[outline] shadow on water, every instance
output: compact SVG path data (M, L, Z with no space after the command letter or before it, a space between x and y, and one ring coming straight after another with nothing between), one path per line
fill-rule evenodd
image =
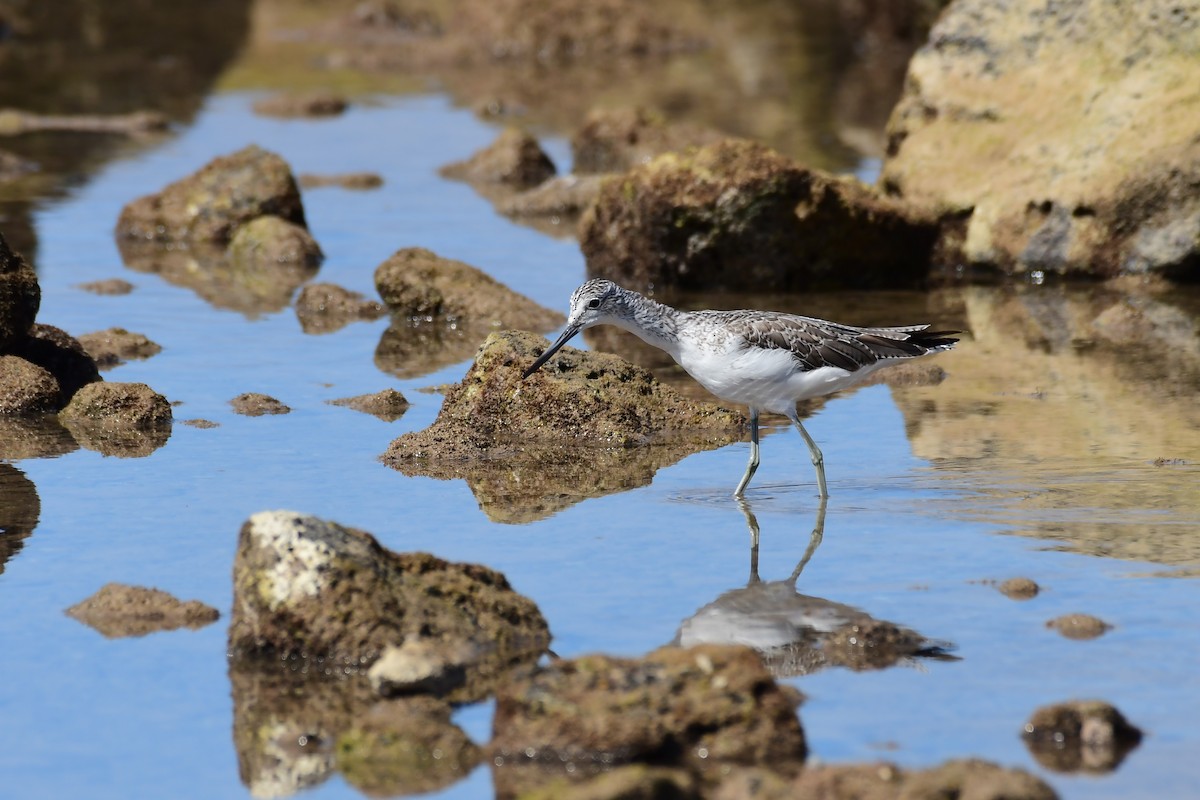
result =
M914 454L934 464L934 472L966 494L946 511L969 519L1000 523L1015 533L1062 543L1062 548L1099 556L1180 565L1200 565L1200 480L1194 455L1200 451L1200 312L1197 295L1179 290L1168 295L1096 287L1046 287L970 288L953 291L951 297L973 339L938 358L949 377L938 386L906 388L894 392Z
M797 592L798 580L824 538L827 499L820 500L808 545L791 574L783 580L763 581L758 572L760 527L748 501L738 501L750 534L750 571L747 586L726 592L682 622L673 643L687 647L702 644L740 644L756 649L771 672L779 678L807 675L832 666L844 666L856 671L885 668L898 664L912 664L917 659L959 660L949 654L953 644L929 641L916 632L890 622L876 619L854 607Z

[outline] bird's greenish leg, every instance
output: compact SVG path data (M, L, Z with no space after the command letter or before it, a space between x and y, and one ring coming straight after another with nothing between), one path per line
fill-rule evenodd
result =
M816 472L819 490L819 497L825 499L829 497L824 469L824 462L822 452L803 426L798 416L794 415L790 418L804 439L810 451L811 459Z
M759 445L759 414L757 409L749 408L750 416L749 420L750 428L750 458L745 472L734 493L734 497L738 499L743 498L745 489L760 464Z

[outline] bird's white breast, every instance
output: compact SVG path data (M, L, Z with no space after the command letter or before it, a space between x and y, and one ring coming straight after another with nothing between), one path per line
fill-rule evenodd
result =
M788 349L745 347L737 337L721 336L715 331L712 336L692 339L680 343L678 353L672 353L676 360L694 379L719 398L774 413L792 415L798 400L825 395L857 383L877 365L869 365L853 372L837 367L826 366L806 372Z

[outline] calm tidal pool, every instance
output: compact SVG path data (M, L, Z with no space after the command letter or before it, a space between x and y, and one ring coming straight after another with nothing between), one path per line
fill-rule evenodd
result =
M459 380L467 362L403 381L377 369L372 356L387 321L355 323L328 335L305 335L291 309L252 315L212 306L189 288L124 268L111 234L120 207L219 156L255 142L282 155L297 172L376 171L385 181L375 192L305 191L308 225L328 256L317 277L373 296L372 272L395 249L416 245L473 265L544 305L562 309L585 270L577 245L512 223L465 185L438 178L436 168L489 144L496 131L437 95L377 99L329 121L276 121L251 114L252 93L211 95L193 123L153 148L128 152L34 212L43 320L75 334L119 326L148 335L163 353L106 373L109 380L143 381L176 402L175 420L204 418L220 424L208 430L176 424L166 445L146 458L117 459L80 449L57 458L21 460L5 479L5 510L37 508L36 521L0 573L1 710L0 761L5 797L246 797L252 792L239 768L225 647L234 547L241 522L257 511L287 507L365 529L395 550L422 550L499 569L545 613L561 657L597 651L634 656L668 642L696 611L747 582L752 558L746 520L729 495L745 464L747 444L693 455L657 474L650 486L587 500L527 524L492 523L465 482L404 477L376 460L394 437L432 423L442 398L420 389ZM1200 627L1195 569L1200 562L1200 472L1194 384L1139 379L1086 350L1041 350L1007 337L998 312L1028 298L999 288L950 289L927 295L896 294L887 305L848 295L775 298L777 307L859 323L932 321L972 331L959 350L938 359L948 376L938 387L870 387L828 400L805 424L825 452L831 494L821 543L798 580L798 592L854 607L952 645L957 660L923 660L875 672L832 668L788 680L809 696L800 712L813 757L826 762L885 759L916 767L972 755L1035 772L1067 798L1187 797L1199 787ZM1114 704L1148 736L1114 773L1079 777L1043 769L1021 742L1020 728L1040 704L1096 696ZM805 552L818 506L807 451L795 433L778 424L763 438L763 465L748 496L762 531L756 570L764 580L786 579ZM61 613L111 580L156 587L219 607L223 621L202 629L110 641ZM325 402L390 387L404 391L413 407L393 424ZM1071 641L1044 627L1052 617L1080 610L1115 626L1096 641ZM247 390L272 394L294 409L285 416L251 418L234 415L227 401ZM491 775L482 767L436 797L489 797ZM1032 601L1011 601L988 582L1028 576L1044 588ZM463 708L456 719L480 743L489 736L490 707ZM115 276L135 284L129 296L96 296L77 285ZM361 796L335 773L302 794L314 798ZM543 145L563 170L570 159L566 140L545 136ZM1093 302L1063 291L1055 303Z

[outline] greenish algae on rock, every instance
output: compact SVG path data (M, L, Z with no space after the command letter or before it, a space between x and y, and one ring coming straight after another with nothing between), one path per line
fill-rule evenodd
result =
M595 655L553 662L501 686L497 694L492 741L488 748L493 764L498 794L512 796L554 779L615 765L637 763L679 767L713 782L732 766L768 766L779 774L794 775L800 771L808 750L796 711L801 697L796 690L776 683L753 650L744 647L707 645L686 649L674 647L661 648L638 660Z
M937 230L936 220L914 210L909 204L888 198L855 179L807 169L758 143L730 139L683 153L668 153L603 183L598 198L580 220L580 242L591 276L605 277L635 289L672 287L684 290L797 290L814 286L887 287L918 285L925 277Z

